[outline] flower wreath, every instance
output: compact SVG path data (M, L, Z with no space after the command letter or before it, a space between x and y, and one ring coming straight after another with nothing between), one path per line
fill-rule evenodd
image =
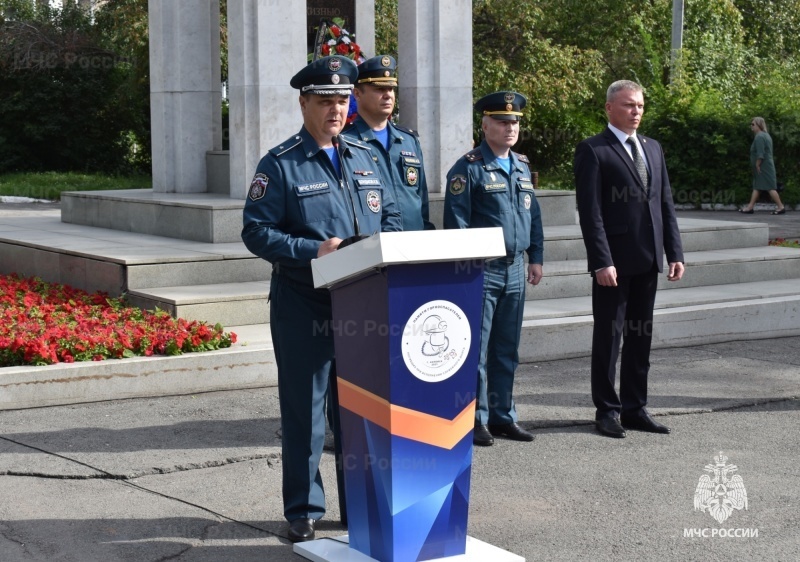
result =
M354 37L343 26L345 21L341 18L334 18L330 20L322 20L318 28L313 52L308 54L308 62L324 57L337 54L352 59L356 65L363 63L366 59L361 50L360 46L354 41ZM355 97L351 95L346 125L352 123L357 115L357 107Z

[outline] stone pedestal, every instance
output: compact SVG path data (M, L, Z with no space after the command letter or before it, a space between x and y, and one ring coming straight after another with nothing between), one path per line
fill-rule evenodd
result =
M222 149L221 115L220 42L219 0L185 0L179 3L168 0L150 0L148 10L150 38L150 70L153 190L162 193L200 193L206 191L206 152Z
M398 44L399 97L401 101L400 124L419 131L424 157L429 189L433 193L443 191L447 172L457 159L472 147L473 116L472 109L472 0L449 0L445 2L431 2L427 0L403 0L398 7L398 32L401 39Z

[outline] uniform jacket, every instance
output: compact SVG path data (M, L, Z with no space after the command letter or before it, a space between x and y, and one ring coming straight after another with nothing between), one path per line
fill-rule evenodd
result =
M469 228L502 227L504 236L507 257L512 258L522 251L528 252L529 263L543 264L543 231L540 207L536 198L527 157L510 151L510 174L506 175L488 144L484 140L480 146L460 158L448 172L443 221L444 228Z
M637 134L645 155L650 173L650 186L647 194L634 167L632 159L612 131L607 129L600 134L583 141L576 147L574 167L579 218L587 253L588 268L590 272L613 265L619 275L634 275L647 272L656 264L659 272L663 270L663 256L666 251L668 262L683 262L682 246L663 152L657 141Z
M359 115L350 127L345 130L346 134L359 138L371 147L373 158L379 166L384 180L392 187L394 198L401 216L403 230L427 230L434 229L434 225L429 221L429 207L428 190L424 167L421 147L416 133L403 127L388 123L389 150L387 152L370 127Z
M274 264L280 264L290 267L308 267L317 254L322 242L333 237L347 238L355 234L353 209L357 218L361 234L370 235L380 231L401 231L400 218L392 194L372 157L372 150L361 141L341 135L341 156L342 180L338 176L328 156L303 127L299 133L268 152L259 163L244 206L242 240L252 253ZM353 194L351 203L348 192Z

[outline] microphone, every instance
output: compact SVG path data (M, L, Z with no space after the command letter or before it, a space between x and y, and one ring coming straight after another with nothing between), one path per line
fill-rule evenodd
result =
M339 134L332 137L331 141L339 159L340 164L341 176L340 186L345 190L352 215L355 235L345 239L340 243L339 248L343 248L368 237L361 234L355 204L353 198L350 183L345 168L345 162L340 149Z

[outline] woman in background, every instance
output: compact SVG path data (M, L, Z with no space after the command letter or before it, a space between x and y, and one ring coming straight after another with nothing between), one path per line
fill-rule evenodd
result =
M776 174L773 157L773 142L767 131L765 120L761 117L754 117L751 121L750 127L755 136L750 151L750 157L753 174L753 189L751 199L747 207L740 209L741 213L750 214L754 213L754 206L762 191L767 191L778 208L770 214L775 215L785 214L785 208L780 199L777 189Z

